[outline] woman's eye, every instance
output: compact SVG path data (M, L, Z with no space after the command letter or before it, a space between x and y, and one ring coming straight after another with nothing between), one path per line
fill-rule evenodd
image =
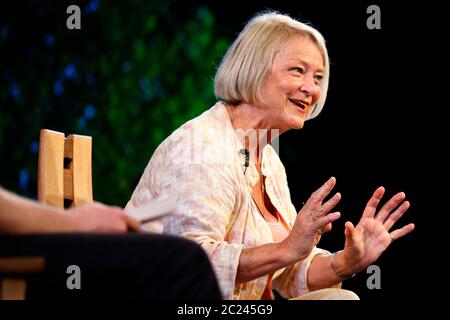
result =
M313 78L315 78L316 82L320 83L322 81L323 77L322 75L317 75Z
M293 71L298 72L302 74L304 73L304 69L300 67L296 67L292 68Z

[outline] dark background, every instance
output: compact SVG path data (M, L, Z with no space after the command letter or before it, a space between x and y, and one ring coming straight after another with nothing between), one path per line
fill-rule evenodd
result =
M344 240L343 225L346 220L357 222L367 201L377 186L384 185L387 197L404 190L412 206L399 225L415 222L416 230L390 247L376 263L381 269L381 290L369 290L366 286L367 275L362 274L345 282L344 287L356 291L363 300L410 301L427 298L425 291L440 282L442 267L433 263L441 256L434 250L445 230L443 221L447 174L443 153L448 145L444 132L446 122L443 83L439 79L445 64L445 53L439 48L445 21L436 17L444 10L432 2L412 4L407 2L365 1L340 2L326 1L261 1L256 4L245 4L241 1L124 1L110 2L94 0L90 1L22 1L0 5L0 184L25 196L36 198L36 178L39 129L44 128L93 136L94 199L121 207L126 204L156 146L178 126L214 104L212 79L221 57L248 19L259 10L274 9L309 23L321 31L327 41L331 64L330 88L325 108L319 117L307 123L303 131L285 133L280 139L280 156L286 168L293 202L297 208L331 175L337 178L336 190L344 195L339 206L342 217L322 239L320 247L334 251L342 248ZM65 10L70 3L82 7L82 30L67 30ZM366 28L367 8L372 3L381 7L381 30L370 30Z

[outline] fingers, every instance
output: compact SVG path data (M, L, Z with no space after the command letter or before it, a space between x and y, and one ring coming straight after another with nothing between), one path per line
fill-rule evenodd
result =
M384 222L384 227L385 225L386 230L390 230L391 227L402 217L405 212L409 209L410 205L409 201L405 201L391 214L389 216Z
M312 204L321 204L322 202L328 195L336 184L336 179L332 176L328 181L324 183L321 187L314 192L313 192L311 196L308 200L308 202L312 202Z
M322 233L330 231L332 227L331 223L336 220L340 217L340 212L329 213L337 204L341 198L341 194L337 193L330 199L322 205L322 201L327 197L335 185L337 180L332 176L328 181L312 194L308 200L306 205L302 209L306 216L310 217L309 221L312 225L314 232L318 234L318 238L319 240Z
M385 191L384 187L380 186L382 187L377 188L368 202L363 213L362 218L373 218L376 212L376 209L385 192Z
M340 217L340 212L332 212L334 213L330 213L324 216L319 218L315 221L316 225L316 230L319 231L325 230L325 228L329 228L331 231L331 226L329 227L326 226L329 224L330 224L336 220Z
M123 213L122 216L127 226L129 231L140 232L141 230L141 224L139 221L132 217L127 214Z
M321 211L325 213L325 214L331 211L338 203L341 199L341 195L340 193L336 193L334 196L321 206Z
M376 216L375 219L381 222L384 222L389 215L405 198L406 197L404 192L400 192L395 195L386 203L385 203Z
M331 231L332 227L332 225L333 224L329 223L323 227L322 232L323 233L325 233Z
M396 240L400 238L413 231L415 227L416 226L412 223L411 223L407 225L390 233L393 240Z
M340 217L340 213L338 212L334 212L322 218L318 219L315 221L316 225L315 230L315 235L314 246L316 246L319 242L323 233L330 231L332 227L331 223Z
M326 233L327 232L331 231L332 227L332 225L331 223L327 223L322 229L318 230L317 234L316 235L315 246L320 241L322 234Z
M111 213L113 213L117 215L121 221L121 222L125 224L124 232L130 231L139 232L141 231L141 223L137 220L131 216L124 212L122 208L115 206L105 206L106 209ZM121 229L122 231L122 226Z
M117 232L125 232L129 231L140 232L141 230L141 225L139 221L124 212L122 208L115 206L111 206L105 205L101 203L95 202L95 206L100 210L102 210L110 217L116 217L115 224L110 226L109 228L113 229ZM105 221L105 226L110 222Z

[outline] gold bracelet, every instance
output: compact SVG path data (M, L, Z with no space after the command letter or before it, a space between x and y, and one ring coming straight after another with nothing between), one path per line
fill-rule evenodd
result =
M335 260L337 252L334 253L330 263L330 266L337 276L343 280L345 280L353 277L357 274L351 274L349 275L347 274L337 266Z

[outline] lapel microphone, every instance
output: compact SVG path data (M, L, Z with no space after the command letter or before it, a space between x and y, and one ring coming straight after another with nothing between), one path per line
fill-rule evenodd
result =
M246 170L248 168L249 164L249 150L247 149L241 149L240 152L243 155L245 155L245 160L244 167L245 165L244 174L245 176Z

